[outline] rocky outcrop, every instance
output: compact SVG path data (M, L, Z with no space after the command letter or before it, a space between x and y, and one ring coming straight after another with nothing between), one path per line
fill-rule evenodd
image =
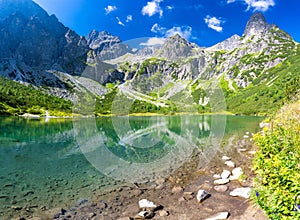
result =
M4 0L0 2L1 11L0 16L0 48L1 46L0 58L2 61L12 59L31 67L50 67L55 64L58 64L69 71L77 72L78 70L74 63L78 62L78 58L84 56L88 49L85 39L78 36L75 32L70 30L60 23L54 15L50 16L34 2L29 0L18 0L14 1L10 0Z
M116 58L121 56L127 53L131 52L131 50L129 46L122 43L118 36L112 36L111 34L106 31L99 32L95 30L92 30L86 37L87 43L92 50L94 50L96 54L100 60L108 60Z
M158 53L158 56L170 60L175 61L181 59L179 58L184 58L192 56L197 54L198 50L200 50L200 48L196 45L187 41L187 40L181 37L180 35L176 34L177 35L167 38L165 42L161 48Z
M249 36L261 34L271 29L272 27L273 26L267 23L265 18L263 14L261 13L256 13L252 15L247 23L246 27L244 31L244 36Z

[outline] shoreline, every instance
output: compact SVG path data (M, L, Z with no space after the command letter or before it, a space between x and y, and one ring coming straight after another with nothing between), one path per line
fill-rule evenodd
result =
M251 165L254 151L252 143L245 139L238 139L231 149L226 146L223 151L217 153L212 161L204 168L198 168L198 155L195 155L192 160L186 163L171 175L165 178L158 179L154 183L142 184L125 184L122 186L105 193L94 194L94 199L78 201L73 207L60 207L49 211L49 217L61 220L66 218L73 219L87 219L124 220L137 219L136 216L140 210L138 204L139 200L146 199L155 203L161 205L162 209L155 211L153 219L182 220L205 219L218 213L225 211L229 213L228 220L249 220L254 219L265 220L269 219L264 214L261 209L253 205L252 200L247 198L235 197L230 196L230 192L235 189L241 187L252 187L254 175L251 169ZM237 167L242 167L245 174L240 180L233 180L226 184L219 186L223 186L228 189L224 191L218 191L214 182L215 180L214 175L219 174L224 170L232 169L225 165L222 157L229 154ZM197 192L200 188L209 192L210 196L200 203L196 199ZM34 220L40 220L43 218L33 217Z

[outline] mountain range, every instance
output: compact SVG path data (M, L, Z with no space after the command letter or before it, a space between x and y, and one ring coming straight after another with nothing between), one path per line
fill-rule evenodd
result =
M242 36L235 35L209 48L204 48L190 42L178 35L167 38L162 45L132 47L106 31L92 30L86 37L80 36L59 22L55 15L50 16L39 6L31 0L0 0L0 25L0 88L1 92L0 107L2 113L18 114L28 112L32 107L27 103L25 107L13 100L28 87L49 96L59 98L66 102L64 106L70 106L69 100L75 103L84 103L88 100L96 100L94 113L103 114L112 114L112 104L120 99L119 107L126 102L131 103L127 113L142 112L165 112L208 111L212 106L212 93L219 89L225 97L227 109L223 109L234 113L247 114L257 114L268 113L279 107L288 99L299 92L300 77L299 68L300 50L299 43L295 42L291 36L275 25L268 24L262 13L256 13L251 16L246 26ZM37 102L36 105L40 107L42 114L48 107ZM16 82L21 85L15 93L13 88L17 86ZM213 86L216 81L218 86Z

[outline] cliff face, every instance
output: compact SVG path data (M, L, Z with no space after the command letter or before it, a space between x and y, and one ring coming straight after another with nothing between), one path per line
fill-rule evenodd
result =
M55 64L58 64L70 71L76 71L76 67L72 69L67 67L69 63L74 61L85 54L88 48L85 38L79 36L73 31L67 28L62 24L58 20L54 15L50 16L34 2L29 0L2 0L0 3L1 10L0 15L0 45L1 49L0 54L0 58L2 61L12 59L31 67L47 66L49 67Z
M88 44L90 49L92 49L97 57L101 60L108 60L116 58L121 56L127 53L131 53L131 50L129 46L122 43L119 37L115 36L113 36L109 33L106 31L99 32L95 30L92 30L88 35L86 38Z

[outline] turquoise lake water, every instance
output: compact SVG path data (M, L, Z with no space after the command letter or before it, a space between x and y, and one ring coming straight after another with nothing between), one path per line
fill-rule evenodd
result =
M259 117L207 115L180 115L182 116L120 117L112 117L81 119L30 119L10 117L0 117L0 219L8 218L23 212L32 212L59 207L69 207L81 198L91 199L93 194L105 191L125 182L130 183L148 183L172 173L190 158L195 149L202 152L202 157L199 166L205 166L220 148L221 142L233 135L242 136L247 132L254 133L259 130L259 123L264 119Z

